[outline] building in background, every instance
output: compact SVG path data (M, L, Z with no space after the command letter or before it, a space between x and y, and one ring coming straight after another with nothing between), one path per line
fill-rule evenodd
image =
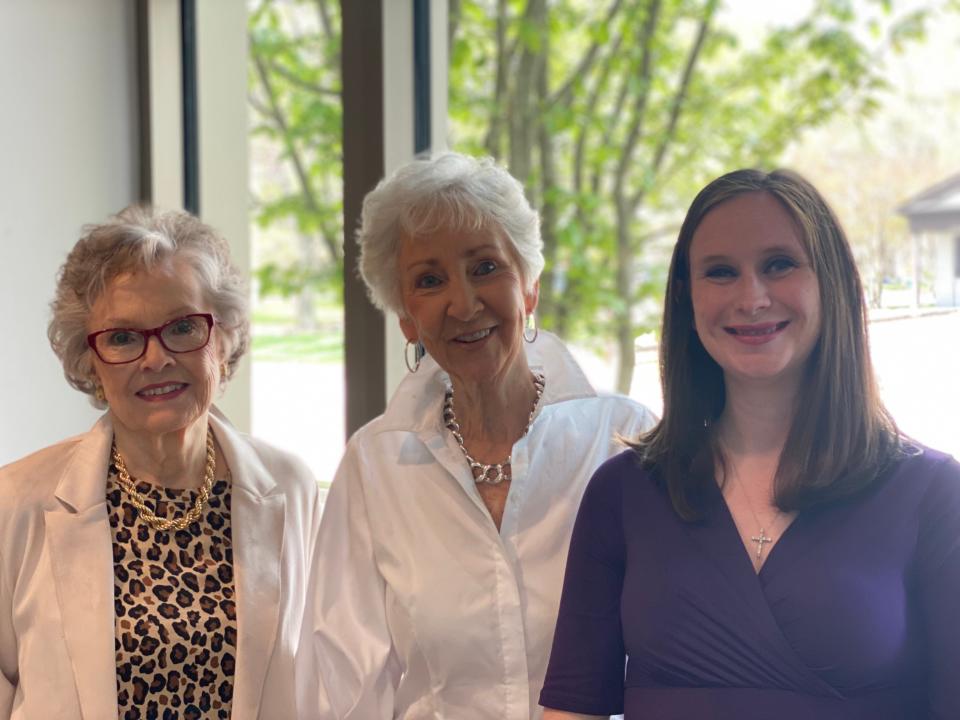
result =
M960 172L925 190L899 208L899 213L907 218L915 245L927 240L932 244L934 261L933 273L934 293L938 306L960 307Z

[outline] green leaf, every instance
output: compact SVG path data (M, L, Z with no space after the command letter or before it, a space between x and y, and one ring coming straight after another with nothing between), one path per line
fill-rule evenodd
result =
M926 38L926 24L930 14L925 8L910 13L896 23L891 30L890 35L891 44L897 52L902 52L906 44L912 41L919 41Z

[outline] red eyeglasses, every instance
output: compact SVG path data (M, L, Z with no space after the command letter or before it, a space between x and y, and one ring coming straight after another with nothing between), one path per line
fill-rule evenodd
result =
M149 338L154 335L168 352L179 354L200 350L208 344L215 321L213 315L208 313L196 313L173 319L158 327L150 329L118 328L109 328L92 333L87 336L87 343L105 364L124 364L138 360L145 354Z

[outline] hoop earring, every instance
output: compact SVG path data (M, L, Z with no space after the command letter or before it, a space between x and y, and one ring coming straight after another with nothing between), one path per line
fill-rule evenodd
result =
M523 331L523 339L528 343L533 343L537 339L539 331L536 325L534 313L527 314L525 327ZM528 331L532 330L532 336L528 336Z
M221 362L219 370L220 370L220 378L222 382L228 379L228 368L226 362Z
M101 385L96 385L94 395L97 400L102 403L105 403L106 401L105 393Z
M415 373L419 368L423 357L426 353L423 345L419 341L415 343L408 340L406 343L404 350L404 358L407 369L411 373ZM414 360L412 364L409 358L409 350L412 345L414 348Z

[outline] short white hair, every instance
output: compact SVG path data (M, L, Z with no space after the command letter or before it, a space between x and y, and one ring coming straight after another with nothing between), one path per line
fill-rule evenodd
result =
M491 158L476 158L450 152L428 159L417 159L399 168L365 197L357 239L360 246L359 269L373 303L382 310L391 310L404 317L400 285L398 260L401 236L416 237L444 230L501 230L518 260L525 290L530 291L542 272L544 264L539 216L526 199L521 184Z

